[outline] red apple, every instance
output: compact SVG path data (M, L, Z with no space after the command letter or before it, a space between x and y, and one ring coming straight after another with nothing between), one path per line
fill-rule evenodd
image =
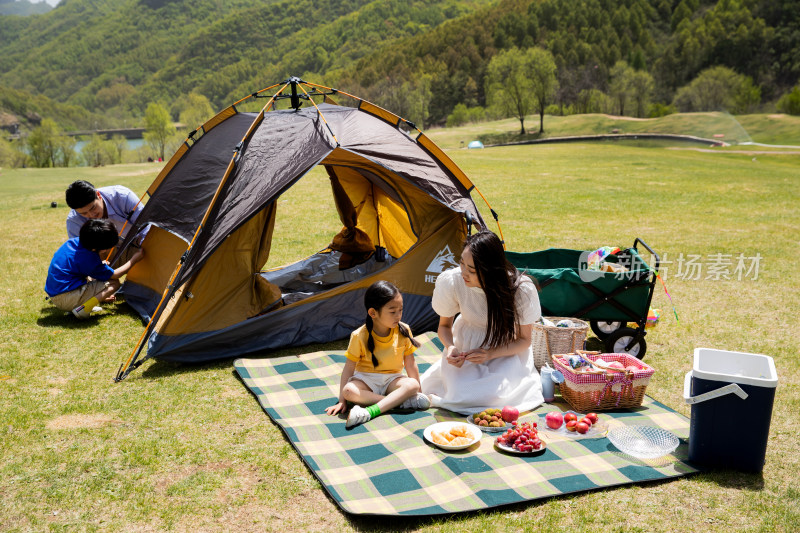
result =
M578 422L576 425L576 429L579 433L583 434L587 433L589 429L589 425L588 425L584 422Z
M566 429L571 432L575 432L577 428L577 421L573 420L570 420L570 421L566 423Z
M569 413L564 414L564 421L566 422L573 421L577 421L577 419L578 419L576 414L572 412L567 412Z
M502 410L502 418L505 422L512 423L518 419L519 415L519 410L512 406L505 406Z
M584 423L588 426L586 427L591 427L593 424L592 420L586 416L585 416L579 420L579 423Z
M595 413L593 412L586 415L585 414L585 418L591 420L592 424L596 424L598 422L599 416Z
M559 429L562 425L564 421L564 417L561 412L554 411L546 414L545 418L547 426L552 429Z

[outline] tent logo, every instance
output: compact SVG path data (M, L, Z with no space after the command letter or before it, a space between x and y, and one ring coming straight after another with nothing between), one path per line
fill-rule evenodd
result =
M447 245L441 250L440 250L426 269L429 274L425 276L425 282L434 283L438 274L444 271L458 266L454 256L448 245Z

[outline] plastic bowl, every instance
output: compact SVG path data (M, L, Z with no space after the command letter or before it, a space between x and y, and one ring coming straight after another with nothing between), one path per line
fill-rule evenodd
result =
M679 440L674 434L661 428L649 426L620 426L609 430L608 439L621 451L636 458L645 459L659 458L672 452L679 446Z

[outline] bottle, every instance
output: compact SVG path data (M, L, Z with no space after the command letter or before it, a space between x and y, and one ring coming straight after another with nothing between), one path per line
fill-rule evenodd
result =
M542 387L542 390L544 401L549 403L555 401L555 384L563 383L564 377L561 372L552 368L547 364L546 364L540 368L540 375Z

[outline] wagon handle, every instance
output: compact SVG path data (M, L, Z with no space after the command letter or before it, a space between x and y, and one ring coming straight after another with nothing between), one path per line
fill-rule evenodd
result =
M644 241L637 237L634 242L633 248L639 251L637 246L640 242L644 248L655 257L655 265L653 269L656 273L659 271L660 259L659 255L648 245Z

